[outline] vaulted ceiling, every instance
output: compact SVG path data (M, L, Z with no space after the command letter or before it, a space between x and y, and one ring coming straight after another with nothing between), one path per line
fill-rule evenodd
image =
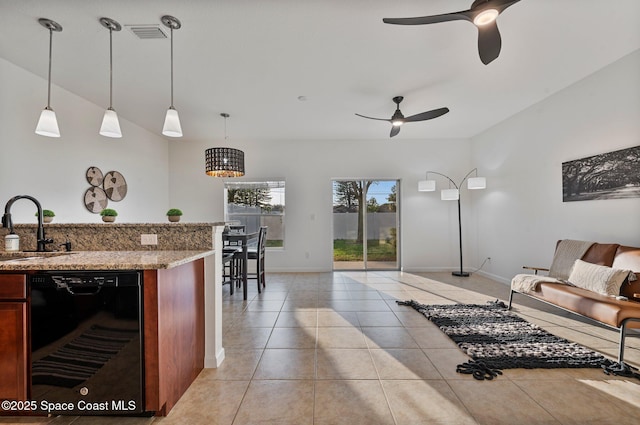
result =
M499 16L498 25L503 38L501 55L486 66L478 58L476 27L464 21L415 26L384 25L381 18L424 16L468 9L473 0L99 0L0 0L0 57L46 79L49 32L36 21L43 16L62 24L63 32L53 34L53 83L106 109L109 99L109 32L99 24L99 17L110 17L124 27L113 35L114 73L114 107L119 115L159 135L169 102L170 48L169 39L139 39L128 27L132 25L155 25L166 31L159 18L167 14L180 19L183 28L174 31L175 79L175 106L180 114L185 140L220 139L225 131L221 112L229 113L228 130L231 138L252 140L285 139L310 140L333 139L388 139L390 124L359 118L355 113L388 119L394 111L393 96L405 96L401 108L406 116L446 106L452 112L433 120L408 125L392 140L471 137L640 48L640 0L521 0ZM42 103L34 111L34 121L46 101L46 82L32 90L42 92ZM56 105L55 90L51 107Z

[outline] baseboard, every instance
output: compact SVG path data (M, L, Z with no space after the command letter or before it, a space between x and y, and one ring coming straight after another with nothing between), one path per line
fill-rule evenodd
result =
M404 272L411 273L417 273L442 272L451 272L459 270L459 268L441 267L405 267L401 270ZM470 271L468 270L463 270L466 271Z
M273 273L325 273L334 271L335 270L316 267L305 268L303 267L294 267L290 268L286 267L287 268L270 268L266 270L266 274Z
M500 276L480 270L481 271L474 272L482 276L486 277L490 279L509 286L511 281Z
M215 358L211 357L205 357L204 362L204 367L207 368L217 368L221 365L225 358L225 351L222 347L218 353L217 352Z

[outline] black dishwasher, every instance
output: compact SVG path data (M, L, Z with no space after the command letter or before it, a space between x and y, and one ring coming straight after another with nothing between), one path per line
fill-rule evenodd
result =
M138 415L144 412L143 382L142 295L142 273L138 271L45 271L29 276L31 296L30 322L31 326L31 386L30 391L31 409L41 413L68 415Z

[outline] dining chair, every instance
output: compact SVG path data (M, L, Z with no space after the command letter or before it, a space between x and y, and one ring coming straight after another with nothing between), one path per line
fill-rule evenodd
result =
M265 251L268 226L261 226L259 232L257 245L253 247L248 247L248 252L247 253L249 261L255 260L255 272L248 273L248 279L257 279L258 292L260 293L262 288L266 287L265 270Z
M229 284L230 286L230 295L234 295L234 287L236 286L238 279L237 268L235 258L236 249L230 250L225 249L224 247L223 252L222 260L223 268L223 281L222 285Z

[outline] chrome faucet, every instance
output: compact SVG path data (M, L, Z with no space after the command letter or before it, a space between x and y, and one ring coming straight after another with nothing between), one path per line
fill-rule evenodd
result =
M10 233L14 233L10 210L14 202L20 199L27 199L32 201L36 205L37 209L38 224L36 237L37 245L36 252L42 252L46 251L46 244L52 243L53 239L46 239L43 222L43 211L41 205L38 200L31 196L27 195L17 195L10 199L5 206L5 212L2 218L2 226L9 229Z

